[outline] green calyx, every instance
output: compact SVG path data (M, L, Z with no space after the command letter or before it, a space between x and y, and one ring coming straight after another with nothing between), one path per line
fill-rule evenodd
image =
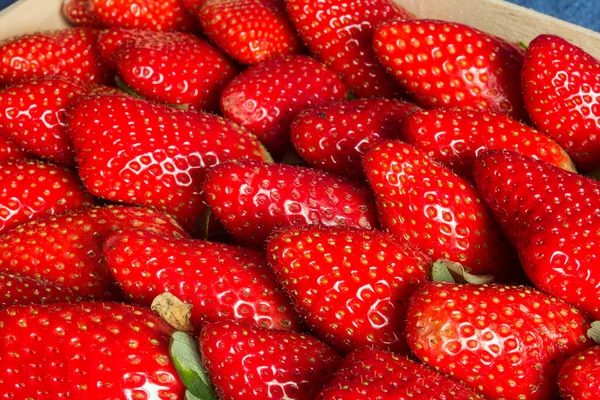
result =
M197 341L195 338L183 332L176 332L172 335L169 349L171 357L180 378L186 388L186 400L216 400L216 396L206 373L205 368L200 356Z
M432 280L436 282L462 283L477 284L488 284L493 281L494 277L490 275L475 275L468 272L465 269L461 264L447 260L440 259L433 264L432 271Z

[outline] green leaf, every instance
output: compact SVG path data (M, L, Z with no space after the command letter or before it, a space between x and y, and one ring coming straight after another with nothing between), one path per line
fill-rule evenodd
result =
M194 395L193 393L188 390L186 390L185 395L185 400L202 400Z
M143 99L143 97L142 96L138 94L123 81L121 77L117 75L116 77L115 75L115 80L117 87L127 94L131 96L139 99Z
M440 259L434 263L432 270L432 277L434 281L444 282L459 283L479 284L479 285L492 283L494 277L491 275L475 275L468 272L465 269L461 264L447 260Z
M210 232L209 233L211 219L213 216L212 211L210 207L206 206L200 214L196 220L196 225L194 230L195 238L203 240L209 240Z
M528 45L522 41L521 41L517 44L519 44L519 46L526 50L528 49Z
M594 321L596 322L592 322L591 327L587 332L588 336L598 344L600 344L600 321Z
M432 273L432 280L436 282L441 282L456 283L449 270L443 263L437 262L433 264Z
M204 400L216 400L216 396L213 391L200 356L196 339L186 333L180 332L175 332L172 336L169 350L171 358L182 381L187 389L193 397L189 397L186 392L186 399L195 400L193 399Z

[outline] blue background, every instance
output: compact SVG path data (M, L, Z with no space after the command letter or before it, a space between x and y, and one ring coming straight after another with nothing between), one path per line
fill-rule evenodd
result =
M600 1L596 0L509 0L515 3L523 5L574 23L585 26L596 31L600 31ZM0 10L15 1L14 0L0 0Z

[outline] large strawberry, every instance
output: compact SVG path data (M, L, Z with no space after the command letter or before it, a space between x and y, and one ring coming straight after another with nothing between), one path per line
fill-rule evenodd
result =
M244 126L256 135L275 156L282 156L290 146L289 128L296 114L308 106L314 106L344 99L346 95L346 90L337 75L312 58L304 56L289 56L268 60L253 66L236 77L223 91L221 99L221 108L225 116Z
M0 311L0 398L23 399L59 399L63 398L84 399L131 399L184 400L185 389L169 356L169 339L173 330L166 323L146 309L133 306L111 303L81 303L71 304L16 306Z
M600 111L596 104L600 97L600 62L580 48L559 37L551 35L542 35L532 41L527 51L522 73L522 84L526 108L532 120L537 127L556 139L569 153L580 171L587 172L600 168Z
M419 105L428 108L451 108L472 109L506 114L517 119L526 118L521 92L519 75L523 62L523 54L507 42L467 26L444 21L426 20L410 20L386 22L377 28L374 35L374 45L375 53L388 70Z
M360 99L355 101L335 103L307 109L298 114L291 127L291 139L299 155L311 166L355 179L364 179L364 175L361 162L362 157L366 151L376 143L386 139L402 139L402 121L420 108L408 102L383 99Z
M429 273L429 262L423 255L390 235L381 232L342 228L317 226L292 228L278 232L269 239L267 250L268 260L282 284L289 294L298 312L318 336L340 349L351 350L367 345L394 351L407 351L404 336L404 318L406 302L418 284L427 280Z
M214 115L178 110L137 99L121 96L104 96L79 101L68 115L68 131L76 152L80 175L86 187L92 194L110 200L153 207L175 215L182 224L191 229L204 206L201 194L201 184L205 168L226 160L239 159L263 160L268 157L255 137L237 125Z
M261 247L268 236L274 229L287 226L306 225L342 226L366 229L373 229L377 227L377 219L371 195L367 190L354 183L334 175L311 169L280 164L269 164L248 161L225 163L210 170L206 175L204 190L207 202L217 217L239 243L254 247Z
M360 97L397 97L400 91L391 77L387 75L384 67L379 64L372 47L373 30L378 24L391 19L403 19L411 16L392 0L331 0L326 2L318 0L286 0L288 11L299 33L313 55L341 75L349 90Z
M471 273L499 275L503 279L513 279L512 274L518 265L514 252L503 238L500 231L471 183L431 159L421 151L410 145L397 141L382 142L364 156L364 165L368 180L376 196L380 223L385 230L421 249L434 259L441 258L460 263Z
M48 304L62 302L69 302L82 301L81 297L77 295L70 289L57 284L39 280L33 278L16 275L4 272L0 272L0 293L3 293L0 297L0 309L15 305L40 304Z
M107 71L100 58L97 47L97 34L95 30L84 28L74 28L26 35L12 38L0 43L0 87L6 85L48 76L60 76L79 80L83 82L104 83L107 78Z
M543 400L553 398L558 392L557 378L560 366L569 355L589 347L592 343L586 336L588 324L580 312L563 302L538 291L523 286L477 285L430 282L421 285L410 299L406 322L407 342L416 356L423 362L460 381L466 386L482 393L489 399L518 399Z
M575 354L565 361L560 370L558 383L561 395L564 399L571 400L594 400L600 398L600 346L595 346L582 352Z
M265 329L233 322L220 322L206 325L200 337L200 347L204 363L220 398L229 400L270 399L310 400L315 398L319 391L330 379L341 360L338 354L324 343L308 335L297 333Z
M501 149L514 151L527 156L547 162L567 170L576 171L573 163L563 148L551 138L540 132L504 115L484 112L452 110L448 111L437 110L419 112L414 114L405 121L403 128L403 136L405 141L419 147L432 158L444 163L447 167L463 177L472 178L474 162L480 154L489 149Z

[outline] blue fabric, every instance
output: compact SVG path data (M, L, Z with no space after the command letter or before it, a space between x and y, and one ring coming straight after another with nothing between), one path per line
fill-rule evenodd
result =
M15 0L0 0L0 10L7 7L9 5L15 2Z

